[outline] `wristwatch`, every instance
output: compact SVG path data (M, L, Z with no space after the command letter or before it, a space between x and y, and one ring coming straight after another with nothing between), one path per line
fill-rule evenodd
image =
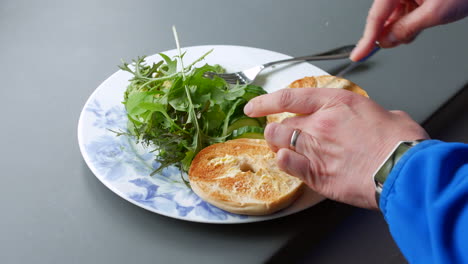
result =
M375 196L378 206L379 204L380 196L383 189L383 186L388 176L395 165L400 159L403 155L405 153L411 148L424 140L416 140L414 141L400 141L396 146L376 172L373 177L375 185Z

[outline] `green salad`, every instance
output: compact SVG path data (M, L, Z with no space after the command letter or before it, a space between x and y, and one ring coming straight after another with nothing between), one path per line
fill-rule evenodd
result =
M128 117L128 133L146 146L154 148L155 158L160 165L152 174L159 172L170 165L176 165L183 171L188 171L191 163L196 154L202 149L212 144L235 138L247 137L254 138L263 138L263 131L265 124L265 118L251 118L244 115L243 110L244 105L251 99L266 92L263 88L253 85L231 85L219 77L210 79L203 76L206 71L221 73L225 70L219 65L206 65L196 68L195 64L203 60L212 51L209 51L186 67L183 64L183 56L179 51L179 55L172 58L160 53L161 60L157 63L147 64L144 57L140 57L129 64L124 62L119 68L133 75L124 95L124 103Z

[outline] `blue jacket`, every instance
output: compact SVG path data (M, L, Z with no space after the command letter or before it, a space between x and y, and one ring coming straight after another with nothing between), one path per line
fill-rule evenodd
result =
M410 263L468 263L468 144L456 143L446 143L435 140L426 140L406 152L392 170L385 183L380 200L380 206L393 237L402 252Z

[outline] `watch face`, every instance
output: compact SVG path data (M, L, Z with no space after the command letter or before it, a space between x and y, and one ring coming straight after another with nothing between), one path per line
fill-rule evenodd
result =
M376 191L380 193L382 191L383 185L391 171L396 164L405 153L412 147L416 145L423 140L417 140L415 141L405 141L399 142L387 159L383 164L378 170L374 176L374 180L376 185Z
M377 205L379 205L380 195L383 189L383 186L388 176L393 168L403 155L412 147L424 140L417 140L415 141L405 141L399 142L395 148L390 154L386 160L378 170L374 176L374 179L376 191L376 197Z

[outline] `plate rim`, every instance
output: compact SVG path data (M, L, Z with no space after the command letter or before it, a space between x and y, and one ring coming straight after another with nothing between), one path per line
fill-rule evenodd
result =
M85 148L83 131L85 111L86 108L96 96L101 86L117 75L122 73L124 70L119 69L101 82L99 84L88 97L83 106L80 112L77 129L77 136L80 152L87 166L98 180L105 186L115 194L138 207L140 207L153 213L180 220L191 222L210 224L218 224L222 225L227 224L243 224L266 221L276 219L295 214L310 208L326 199L324 198L320 199L309 206L293 212L287 212L282 210L273 214L261 216L248 216L247 218L236 221L231 220L215 220L190 218L174 215L161 211L157 211L153 208L144 204L138 203L128 197L120 190L104 180L103 178L98 176L100 174L92 163ZM245 49L258 50L292 58L292 56L279 52L256 47L237 45L231 45L216 44L212 45L200 45L181 47L181 50L187 50L195 48L209 48L214 50L217 47L225 47ZM163 53L163 54L176 51L178 49L172 49L155 53L146 57L152 57ZM323 69L311 64L310 65L327 74ZM295 201L290 205L294 205Z

